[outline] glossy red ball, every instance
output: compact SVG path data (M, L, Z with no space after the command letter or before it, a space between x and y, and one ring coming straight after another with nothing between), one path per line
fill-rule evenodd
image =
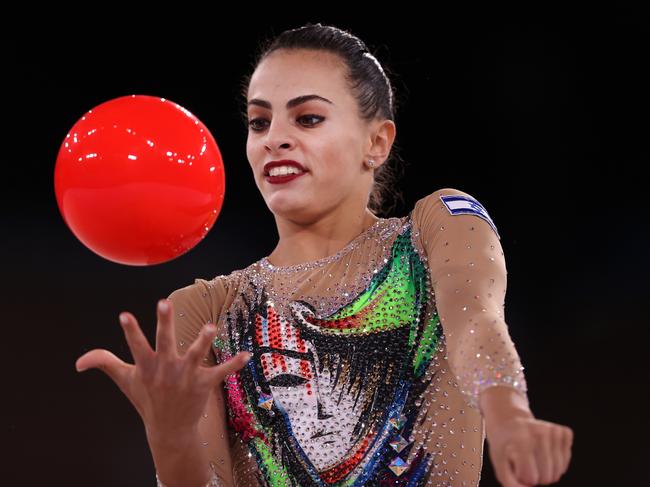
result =
M55 194L60 212L71 231L85 246L98 255L113 262L131 265L151 265L169 261L191 250L203 239L213 226L221 210L225 193L225 174L221 153L215 140L205 125L186 109L171 101L153 96L133 95L110 100L88 111L68 132L59 150L54 175Z

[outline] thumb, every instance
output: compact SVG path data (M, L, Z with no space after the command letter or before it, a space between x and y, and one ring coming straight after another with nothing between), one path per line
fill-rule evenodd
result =
M215 375L216 375L218 381L222 381L224 377L233 373L245 366L252 356L253 355L249 352L242 351L216 367L215 366L216 371Z
M95 349L86 353L77 359L75 366L77 371L81 372L90 368L98 368L107 374L118 386L122 391L126 393L127 376L132 366L124 362L108 350L102 349Z

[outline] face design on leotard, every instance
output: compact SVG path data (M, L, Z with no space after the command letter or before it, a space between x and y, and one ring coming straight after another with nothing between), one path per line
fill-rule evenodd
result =
M258 400L257 412L262 424L270 425L274 440L270 442L285 449L281 457L300 465L304 456L324 478L335 470L328 470L343 463L348 471L369 461L372 455L366 455L393 399L399 378L399 359L386 349L389 337L380 333L354 336L338 336L316 326L304 324L314 315L309 304L294 302L292 320L280 315L273 306L260 304L255 310L254 326L245 330L243 340L252 344L256 372L254 382L248 382L250 390L255 389ZM408 327L390 332L394 340L399 342L408 340ZM269 410L262 405L270 396L271 400Z
M348 391L345 385L339 383L334 389L335 372L326 367L319 371L318 356L311 341L298 339L291 341L284 341L283 348L275 352L263 352L260 359L265 369L265 378L268 382L278 408L282 409L289 420L294 437L303 451L318 470L325 469L340 458L340 452L347 452L354 445L353 432L361 415L364 396L362 390L357 398L357 390ZM302 348L306 352L298 352L295 348ZM292 336L296 336L295 330Z

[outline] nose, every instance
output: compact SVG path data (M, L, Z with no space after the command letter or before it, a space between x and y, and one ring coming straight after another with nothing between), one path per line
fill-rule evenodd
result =
M291 145L287 142L283 142L281 143L266 143L265 145L267 150L271 153L275 152L276 150L283 149L289 149Z
M271 153L277 150L291 148L291 140L287 130L280 121L276 117L271 123L266 133L265 142L265 148Z

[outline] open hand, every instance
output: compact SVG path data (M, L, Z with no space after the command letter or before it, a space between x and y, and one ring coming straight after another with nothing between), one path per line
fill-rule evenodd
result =
M225 377L243 367L250 357L248 352L242 352L221 364L211 367L201 366L201 360L209 350L217 329L211 324L204 326L199 336L183 356L179 356L175 343L175 329L173 303L169 300L160 300L158 308L158 320L156 334L156 351L152 350L135 317L127 312L121 313L120 319L127 342L136 364L125 363L106 349L94 349L79 357L76 363L77 370L82 371L91 368L99 368L114 381L134 406L142 418L146 428L167 433L183 432L196 427L206 404L210 390L222 383ZM167 304L167 310L161 308L161 304Z

